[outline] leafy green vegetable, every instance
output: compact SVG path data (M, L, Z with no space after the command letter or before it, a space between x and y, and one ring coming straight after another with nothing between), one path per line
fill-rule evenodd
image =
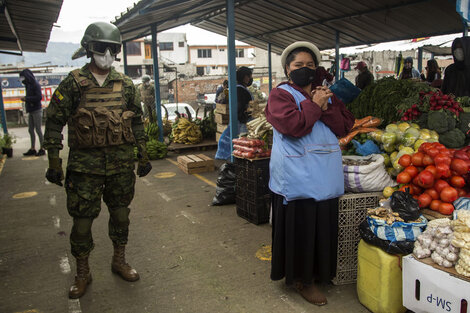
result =
M439 142L443 144L448 148L452 148L456 149L464 146L466 137L464 133L460 130L460 129L456 128L452 130L444 133L439 136Z

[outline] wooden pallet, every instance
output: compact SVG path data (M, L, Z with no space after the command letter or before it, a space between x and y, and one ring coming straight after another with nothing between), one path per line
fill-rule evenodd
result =
M178 153L183 150L207 150L215 148L217 148L217 141L209 139L204 139L201 143L197 144L190 144L172 143L168 146L168 150L171 151Z
M229 114L225 114L215 113L215 122L218 124L228 124L230 119L230 118Z
M229 106L228 104L216 103L216 113L225 114L229 114Z
M214 171L214 160L211 158L203 154L197 154L199 155L194 155L178 156L177 159L178 166L181 170L187 174L193 174L207 172Z

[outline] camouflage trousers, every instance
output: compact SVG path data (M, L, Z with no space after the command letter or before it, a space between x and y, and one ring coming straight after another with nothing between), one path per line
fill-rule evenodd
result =
M135 175L133 171L129 171L109 176L67 171L65 185L67 197L67 206L68 212L73 219L73 225L70 237L72 256L77 257L89 255L94 246L91 230L93 220L99 215L101 208L101 197L108 208L110 216L108 226L109 236L113 243L119 245L126 245L128 237L129 217L130 210L128 207L132 200L134 195Z

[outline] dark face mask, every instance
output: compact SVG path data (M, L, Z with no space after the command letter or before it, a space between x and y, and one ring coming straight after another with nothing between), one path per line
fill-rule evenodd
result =
M314 81L315 75L315 70L307 67L304 67L297 69L290 72L290 78L293 82L295 84L299 86L300 87L304 87L310 84Z

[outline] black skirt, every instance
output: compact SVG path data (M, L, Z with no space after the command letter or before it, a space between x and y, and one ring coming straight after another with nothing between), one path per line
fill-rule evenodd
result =
M273 193L272 200L272 257L271 280L280 280L285 277L287 286L297 281L307 285L317 282L325 283L330 281L336 274L337 247L338 241L338 198L318 202L313 199L291 201L284 205L282 196Z

